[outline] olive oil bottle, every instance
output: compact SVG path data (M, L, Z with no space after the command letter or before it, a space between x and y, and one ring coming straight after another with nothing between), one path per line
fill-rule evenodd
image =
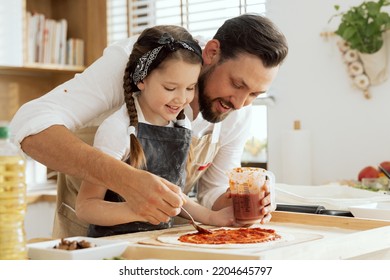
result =
M26 239L24 225L24 220L26 209L26 195L25 172L25 159L22 152L14 144L10 142L9 135L9 129L7 123L0 123L0 260L10 260L27 259Z

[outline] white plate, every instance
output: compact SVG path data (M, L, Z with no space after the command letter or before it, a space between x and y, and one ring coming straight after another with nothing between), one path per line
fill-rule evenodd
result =
M355 217L360 218L377 219L390 221L390 202L378 202L376 203L372 203L361 205L353 206L349 207L349 209Z
M341 210L347 210L349 206L361 205L365 203L384 202L390 202L390 195L383 194L365 190L363 190L348 186L334 184L315 186L294 185L280 184L276 184L275 188L276 190L276 202L278 203L315 205L321 205L328 209Z
M78 241L84 240L96 245L97 246L89 248L74 250L70 250L54 249L54 246L58 245L61 241L60 239L42 242L32 243L27 245L28 251L28 255L29 259L38 260L99 260L107 258L111 258L119 256L124 252L127 247L129 243L127 241L117 240L107 240L99 238L93 238L81 236L76 237L70 237L64 239L71 241L75 240Z

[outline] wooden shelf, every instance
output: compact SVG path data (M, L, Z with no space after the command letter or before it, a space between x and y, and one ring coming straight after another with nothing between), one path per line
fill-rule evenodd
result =
M25 75L37 73L46 74L74 74L82 72L86 67L82 66L62 65L48 64L30 64L32 65L20 66L21 67L15 66L0 66L0 74L7 75Z
M66 19L68 24L67 38L76 38L84 40L84 66L44 64L35 63L21 66L14 66L0 65L0 101L5 108L12 108L5 112L4 110L0 111L0 118L7 120L11 120L18 107L29 101L40 97L59 85L73 78L75 74L82 72L102 55L104 49L107 45L107 41L106 0L21 0L22 15L28 11L44 14L46 18L55 19L55 20ZM22 22L21 27L26 28L26 15L21 17ZM22 43L24 50L26 50L26 38L23 38ZM27 57L22 57L21 61L25 61Z

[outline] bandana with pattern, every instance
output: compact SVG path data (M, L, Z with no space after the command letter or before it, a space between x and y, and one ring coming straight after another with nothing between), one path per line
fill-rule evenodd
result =
M202 58L201 48L197 45L192 43L192 47L190 42L175 40L172 36L165 32L161 37L158 42L161 45L149 51L140 58L139 58L134 72L131 76L132 80L135 85L144 79L148 74L150 65L153 63L162 49L165 48L171 52L177 51L179 47L193 52Z

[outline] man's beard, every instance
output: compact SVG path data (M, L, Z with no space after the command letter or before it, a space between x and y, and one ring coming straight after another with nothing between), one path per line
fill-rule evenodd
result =
M215 69L215 65L214 65L204 73L201 74L198 79L198 96L199 110L201 113L204 119L212 123L217 123L222 121L228 116L229 112L228 113L224 113L214 112L212 109L213 101L216 101L209 98L209 97L205 91L205 85L207 82L211 74L214 70Z

